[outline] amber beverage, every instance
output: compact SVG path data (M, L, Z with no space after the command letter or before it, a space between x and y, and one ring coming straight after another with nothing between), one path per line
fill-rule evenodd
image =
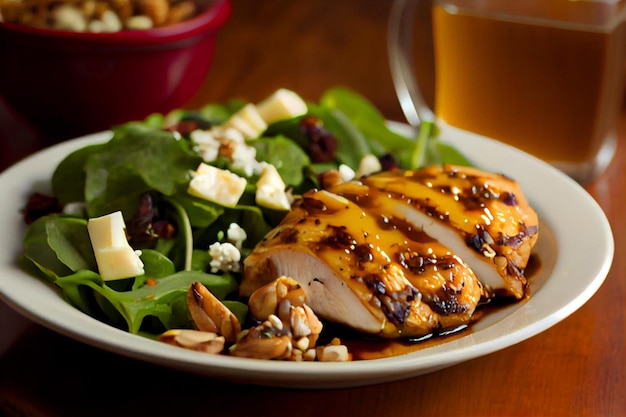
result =
M607 166L615 149L617 120L623 97L624 62L624 27L621 14L622 3L603 1L531 0L500 1L496 0L455 0L434 2L432 16L435 63L435 114L448 124L503 141L546 160L582 182L587 182Z

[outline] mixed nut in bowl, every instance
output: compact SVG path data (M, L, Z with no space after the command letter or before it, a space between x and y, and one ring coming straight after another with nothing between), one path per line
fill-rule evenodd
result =
M1 0L0 5L0 16L4 22L16 23L35 27L85 32L114 32L122 30L139 30L165 26L183 22L192 18L202 11L201 5L192 0L45 0Z
M211 67L217 31L228 21L231 10L231 0L66 0L0 0L0 56L6 57L0 67L0 97L31 125L51 138L69 138L109 128L114 125L143 118L152 113L165 113L184 104L202 85Z

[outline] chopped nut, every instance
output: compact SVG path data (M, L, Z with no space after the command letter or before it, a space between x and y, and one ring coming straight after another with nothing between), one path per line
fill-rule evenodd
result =
M169 4L167 0L138 0L138 7L141 14L150 17L154 24L154 26L160 26L165 24L168 15L169 9Z
M53 28L58 29L82 32L86 30L87 26L87 22L81 10L75 6L70 4L63 4L53 9L52 13L53 21Z
M308 305L304 304L303 307L306 315L306 319L308 324L311 329L311 334L320 334L323 328L323 324Z
M105 12L109 11L110 9L109 5L107 1L99 0L97 0L94 5L94 9L91 16L94 19L101 19L101 18Z
M191 1L182 1L181 3L173 4L170 8L166 18L166 24L173 24L181 22L189 19L196 14L196 5Z
M126 21L126 27L129 29L138 30L142 30L149 29L153 27L153 22L149 17L142 15L134 16L129 17Z
M350 358L347 347L344 345L328 345L328 346L317 347L317 357L319 361L326 362L342 362L349 361Z
M241 333L238 341L230 350L231 355L265 359L274 359L296 361L314 361L320 354L314 347L324 326L313 311L306 303L306 294L298 282L288 277L281 277L270 283L260 288L252 294L249 300L249 305L252 316L259 320L264 320L261 324ZM326 361L351 360L347 348L337 339L333 343L324 355Z
M199 330L214 332L224 336L228 342L236 342L238 333L241 331L241 326L236 316L200 282L194 282L190 287L187 296L187 304L194 323Z
M314 361L316 358L316 349L314 348L312 348L305 351L302 356L304 361Z
M105 31L110 32L114 32L118 31L122 29L122 23L117 15L113 11L109 10L104 12L101 18L101 20L104 25Z
M319 182L322 189L326 189L344 182L338 170L336 169L329 169L322 172L318 175Z
M95 0L87 0L83 2L83 3L80 7L82 12L84 16L90 18L94 15L96 8L96 4Z
M297 349L294 349L292 352L291 357L288 359L291 361L299 362L303 361L303 352Z
M268 337L268 334L264 332L265 328L261 327L256 327L250 329L237 343L230 348L230 354L234 356L262 359L282 359L291 355L292 349L291 343L287 335L279 335L272 337Z
M274 327L278 330L282 330L284 326L283 325L282 321L276 315L272 314L271 313L268 317L268 320L271 324Z
M308 336L311 332L311 329L308 324L307 317L306 313L302 307L292 306L290 313L290 321L291 329L295 338L299 338Z
M341 340L339 338L335 337L330 341L330 343L328 344L333 345L341 345Z
M278 316L283 322L290 323L291 319L291 313L292 303L287 299L283 299L279 301L278 306L276 309L276 313Z
M87 29L89 32L96 33L105 32L106 30L105 24L102 21L98 20L93 20L88 23Z
M219 354L224 350L225 340L223 337L211 332L206 332L194 330L180 329L175 329L173 330L169 330L159 336L158 340L168 344L192 350L213 354Z
M507 266L507 259L503 256L495 256L494 259L493 259L496 266L503 269L504 268Z
M305 295L304 291L296 281L287 277L281 277L268 284L260 288L251 295L248 303L252 316L259 320L264 320L271 314L278 312L277 316L284 320L288 318L289 310L292 304L297 305L303 305L305 300Z
M133 6L131 0L109 0L120 21L125 22L134 14Z
M10 22L39 27L76 31L89 31L94 32L117 31L124 29L148 29L153 27L178 23L189 19L198 14L200 8L191 0L39 0L0 0L0 21Z
M308 350L309 346L309 339L306 337L302 337L297 341L296 346L299 350L303 351L303 352Z

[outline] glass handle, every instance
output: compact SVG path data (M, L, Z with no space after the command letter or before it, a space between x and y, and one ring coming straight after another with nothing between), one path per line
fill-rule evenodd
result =
M413 26L415 21L416 6L419 0L394 0L391 9L387 31L387 40L388 56L393 84L402 110L406 119L411 126L418 127L421 121L434 121L435 117L433 113L426 103L417 84L417 79L412 57Z

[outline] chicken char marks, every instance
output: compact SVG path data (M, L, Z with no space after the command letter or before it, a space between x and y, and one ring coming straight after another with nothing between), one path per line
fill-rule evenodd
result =
M245 260L244 277L239 289L242 296L250 296L256 289L281 276L288 276L299 282L307 294L307 303L321 318L343 324L362 332L389 338L417 337L469 323L479 302L498 293L519 298L524 297L526 285L523 270L537 235L537 219L514 182L503 177L468 168L451 166L436 166L415 171L398 171L375 174L357 181L332 185L326 189L308 191L296 203L280 224L265 237ZM478 268L469 265L460 252L469 257ZM487 285L478 272L488 274ZM502 205L507 211L497 211Z
M447 246L471 267L484 285L490 296L499 295L520 299L527 295L527 282L524 271L538 236L538 217L527 201L518 184L506 176L485 172L474 168L449 165L436 165L413 171L380 173L363 179L363 183L373 189L379 190L397 203L389 206L391 215L403 218L415 225Z

